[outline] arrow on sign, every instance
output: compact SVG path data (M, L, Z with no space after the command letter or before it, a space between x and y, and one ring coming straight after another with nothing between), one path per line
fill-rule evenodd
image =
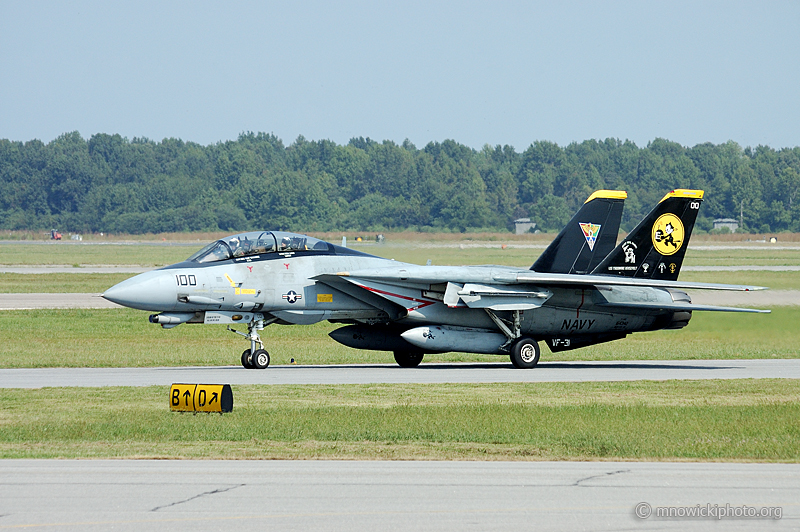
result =
M187 390L183 395L185 399L185 403L187 407L188 405L188 400L191 396L191 393Z
M218 393L213 391L211 400L209 401L209 405L217 400L218 396Z

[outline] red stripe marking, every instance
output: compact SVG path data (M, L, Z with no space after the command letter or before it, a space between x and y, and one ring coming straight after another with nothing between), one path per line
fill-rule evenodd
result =
M576 319L580 317L579 316L580 310L584 303L585 297L585 289L582 289L582 297L580 305L577 307L576 312Z
M377 293L411 301L421 304L414 307L407 307L406 309L407 311L416 310L431 305L435 303L435 301L431 301L420 299L415 298L399 294L396 294L378 289L363 285L359 285L363 288L369 291Z

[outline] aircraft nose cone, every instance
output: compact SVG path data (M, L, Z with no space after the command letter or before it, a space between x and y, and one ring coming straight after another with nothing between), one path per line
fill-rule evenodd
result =
M120 305L141 310L160 311L174 310L177 303L177 292L172 275L157 271L143 273L122 282L110 288L103 293L102 297Z

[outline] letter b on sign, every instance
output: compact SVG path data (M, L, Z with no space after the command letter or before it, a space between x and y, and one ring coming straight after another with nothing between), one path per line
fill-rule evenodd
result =
M191 412L195 411L194 396L197 385L195 384L173 384L170 391L170 409L173 411L187 411Z

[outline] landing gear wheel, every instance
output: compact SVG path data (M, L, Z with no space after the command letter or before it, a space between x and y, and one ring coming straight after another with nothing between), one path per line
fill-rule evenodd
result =
M246 369L253 369L251 353L251 349L247 349L242 353L241 360L242 366Z
M394 351L394 356L395 360L400 367L407 368L415 368L423 361L424 353L412 351Z
M514 367L521 369L530 369L536 366L540 357L540 349L537 342L529 338L522 338L515 343L512 349L510 356L511 361Z
M253 353L251 362L254 369L264 369L268 367L270 362L270 357L267 351L263 349L259 349Z

